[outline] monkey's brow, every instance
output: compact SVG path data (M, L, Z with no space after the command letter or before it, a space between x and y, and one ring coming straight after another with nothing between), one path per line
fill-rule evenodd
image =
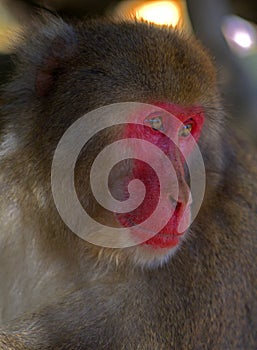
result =
M150 118L151 119L146 118L145 121L146 122L152 123L157 122L159 121L161 125L160 126L160 130L163 130L164 129L163 120L162 122L162 117L157 115L157 116Z
M154 122L154 121L158 120L162 122L162 118L158 116L155 117L151 119L145 119L150 122Z

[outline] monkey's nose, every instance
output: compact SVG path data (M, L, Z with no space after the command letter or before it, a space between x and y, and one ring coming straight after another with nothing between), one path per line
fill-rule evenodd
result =
M174 199L172 195L170 195L169 198L169 200L172 206L175 208L177 207L178 201Z
M190 191L187 195L182 198L178 198L177 200L171 195L169 195L169 200L172 206L172 207L176 208L183 204L184 202L184 205L188 205L192 204L192 196Z

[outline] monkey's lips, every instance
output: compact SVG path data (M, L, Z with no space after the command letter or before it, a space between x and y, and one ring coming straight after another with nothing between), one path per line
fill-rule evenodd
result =
M185 204L177 204L176 208L167 224L164 227L164 228L152 237L140 244L152 247L153 249L164 248L173 248L177 246L180 242L181 237L183 236L187 229L190 225L191 219L191 208L190 210L191 203ZM131 227L132 225L136 225L135 221L137 221L136 218L129 217L126 215L118 214L117 216L118 220L122 226L127 227ZM135 226L132 231L133 235L142 236L142 233L145 234L141 229ZM180 232L181 227L184 228L183 232ZM151 232L148 233L151 234Z

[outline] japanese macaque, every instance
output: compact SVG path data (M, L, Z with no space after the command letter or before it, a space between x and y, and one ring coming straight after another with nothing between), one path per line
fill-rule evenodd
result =
M107 20L93 20L67 23L58 18L47 17L25 32L23 39L15 54L16 71L10 82L2 88L0 114L0 182L0 323L0 350L49 349L159 349L257 350L257 293L256 270L257 248L257 165L253 150L238 138L231 119L226 118L221 105L213 62L197 40L170 28L138 22L114 22ZM119 213L111 212L96 202L90 186L90 169L99 152L114 141L131 138L142 139L160 149L173 164L178 186L177 199L169 188L165 193L170 202L162 209L163 214L171 213L170 218L156 234L140 243L122 248L103 247L91 243L75 234L62 219L55 204L51 187L51 171L55 151L66 130L84 115L100 107L127 102L139 102L157 109L157 115L144 111L138 116L131 115L127 123L102 130L86 143L80 153L74 169L74 178L79 201L92 218L113 229L136 227L152 213L157 205L160 186L157 173L143 160L148 148L135 147L135 158L122 161L114 167L109 179L111 194L123 203L129 198L129 184L134 178L145 184L145 196L143 202L131 212ZM194 197L191 193L187 163L196 150L188 140L190 135L196 141L203 157L206 175L205 195L199 212L192 225L181 233L178 229L181 222L190 222ZM163 168L161 172L166 179L173 177ZM88 120L87 129L93 129L96 122ZM143 234L135 229L133 234Z

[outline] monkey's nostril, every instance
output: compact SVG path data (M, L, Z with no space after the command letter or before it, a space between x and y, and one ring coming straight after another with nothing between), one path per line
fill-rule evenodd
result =
M169 198L170 202L175 209L178 203L177 199L176 201L170 194Z
M169 198L170 202L172 206L175 210L175 211L179 211L182 205L182 203L180 201L176 200L171 196L173 195L170 195Z

